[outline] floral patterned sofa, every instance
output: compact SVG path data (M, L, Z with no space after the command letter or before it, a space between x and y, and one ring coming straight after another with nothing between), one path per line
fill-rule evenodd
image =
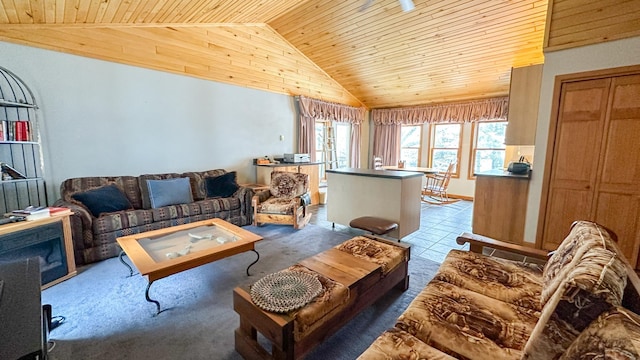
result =
M116 242L117 237L213 218L220 218L239 226L249 225L252 221L251 199L253 195L253 189L240 187L235 184L235 173L219 169L198 172L151 174L136 176L90 177L73 178L63 181L60 187L61 198L55 202L53 206L70 207L74 213L71 218L75 258L77 265L86 264L117 256L120 250ZM188 178L191 194L189 202L157 207L152 206L147 185L149 180L153 181ZM125 209L103 213L97 216L83 203L77 200L79 194L83 194L95 189L103 189L113 185L121 190L130 204ZM208 197L208 180L215 179L228 178L227 184L235 185L237 190L228 196Z
M458 238L459 243L470 242L472 249L481 253L451 250L434 277L398 319L394 327L383 333L359 358L363 360L376 359L602 359L640 359L640 319L638 315L640 280L618 249L614 235L599 225L591 222L581 221L573 224L571 231L556 251L552 253L545 265L535 265L482 255L482 244L487 239L467 233ZM527 251L523 248L489 239L487 246L515 251ZM526 255L542 258L543 253L534 250Z

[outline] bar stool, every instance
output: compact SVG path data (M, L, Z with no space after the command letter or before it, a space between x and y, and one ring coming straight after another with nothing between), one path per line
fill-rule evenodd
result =
M385 235L394 230L397 229L398 225L396 222L376 217L369 216L365 216L356 218L350 221L349 226L353 228L357 228L363 230L368 231L375 235ZM400 241L398 238L398 242Z

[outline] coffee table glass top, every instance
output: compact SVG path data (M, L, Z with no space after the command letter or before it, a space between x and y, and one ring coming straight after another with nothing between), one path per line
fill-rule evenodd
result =
M169 234L152 237L141 238L137 241L143 249L150 255L155 262L161 262L181 257L196 252L210 249L224 244L236 242L243 239L241 237L215 224L206 226L202 226Z
M141 274L149 276L150 281L210 262L247 251L253 251L255 242L262 240L262 237L223 220L215 218L136 234L129 235L117 238L117 242Z

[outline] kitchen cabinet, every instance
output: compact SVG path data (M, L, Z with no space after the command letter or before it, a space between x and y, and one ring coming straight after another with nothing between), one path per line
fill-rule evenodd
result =
M473 207L472 229L473 233L516 244L523 246L526 211L530 174L520 175L513 174L500 170L496 170L476 174L476 180Z
M542 76L543 64L535 65L517 68L512 68L509 101L508 124L506 129L505 142L506 145L534 145L538 113L538 109Z

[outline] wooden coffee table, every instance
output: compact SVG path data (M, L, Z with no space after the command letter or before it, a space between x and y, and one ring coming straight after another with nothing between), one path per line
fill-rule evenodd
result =
M119 257L121 262L128 267L132 277L134 269L122 258L126 254L142 276L147 276L148 282L145 294L146 301L156 304L157 314L161 313L159 301L149 298L149 290L154 281L198 266L248 251L254 251L258 258L246 268L249 276L249 268L259 260L259 255L254 246L256 242L262 240L260 236L220 219L211 219L117 238L118 243L122 250Z
M233 294L234 309L240 317L240 324L235 333L235 349L246 359L271 359L290 360L302 358L316 346L331 336L341 327L361 311L382 297L395 286L406 291L409 282L408 265L411 246L379 239L378 240L404 249L406 258L387 274L383 274L381 266L333 248L303 260L299 264L346 286L349 290L349 297L343 308L334 310L325 316L322 324L301 339L296 340L294 336L295 318L287 314L282 314L265 311L252 302L249 286L235 287ZM258 340L258 333L262 334L271 344L270 352Z

